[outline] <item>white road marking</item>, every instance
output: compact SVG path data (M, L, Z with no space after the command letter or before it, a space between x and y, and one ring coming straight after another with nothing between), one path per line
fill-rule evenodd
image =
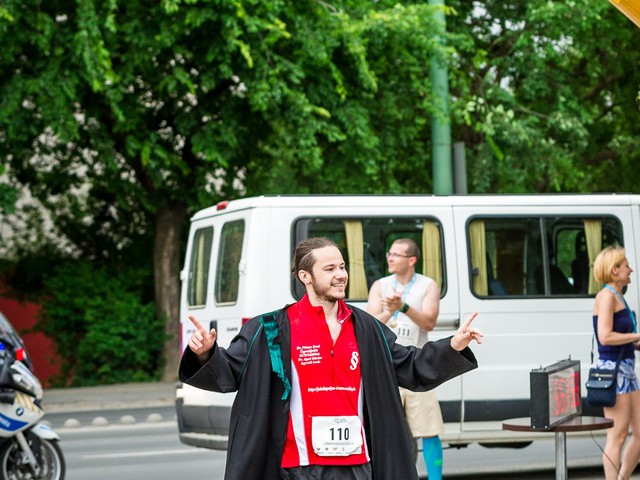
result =
M191 448L187 448L183 449L179 449L155 451L125 452L104 454L84 455L83 459L103 459L124 458L143 457L147 457L182 454L192 454L200 451L203 453L207 453L203 449Z

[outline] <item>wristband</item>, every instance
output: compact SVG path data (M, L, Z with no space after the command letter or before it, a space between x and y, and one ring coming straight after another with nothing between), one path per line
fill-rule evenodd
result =
M406 313L409 308L409 305L405 302L399 311L402 313Z

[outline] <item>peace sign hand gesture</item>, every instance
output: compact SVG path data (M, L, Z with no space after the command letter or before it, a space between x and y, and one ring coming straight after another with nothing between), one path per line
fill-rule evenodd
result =
M211 330L207 332L197 319L191 315L188 317L192 323L196 327L196 331L192 335L188 342L189 347L198 357L201 364L203 364L208 360L209 354L215 343L216 337L216 330L212 328Z
M478 314L478 312L473 312L460 328L457 331L451 339L451 346L454 350L459 351L463 350L465 348L474 340L481 345L484 334L475 327L471 327L471 323Z

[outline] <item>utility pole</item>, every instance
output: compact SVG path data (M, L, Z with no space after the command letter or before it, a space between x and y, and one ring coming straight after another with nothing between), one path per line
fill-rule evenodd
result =
M439 195L449 195L453 193L452 150L449 105L448 66L432 57L431 64L431 79L435 111L432 118L432 157L433 179L433 193ZM444 9L440 8L435 14L436 20L442 24L442 33L446 32L446 22ZM444 0L429 0L429 5L433 6L444 5ZM439 41L443 42L444 38L439 34Z

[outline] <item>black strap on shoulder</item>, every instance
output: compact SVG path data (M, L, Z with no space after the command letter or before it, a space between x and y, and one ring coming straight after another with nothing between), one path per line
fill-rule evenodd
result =
M285 374L280 344L274 343L274 339L278 336L278 328L276 320L279 310L264 314L260 317L260 323L264 328L266 337L268 344L272 371L277 374L283 383L284 391L281 399L285 400L289 397L291 390L291 385Z

